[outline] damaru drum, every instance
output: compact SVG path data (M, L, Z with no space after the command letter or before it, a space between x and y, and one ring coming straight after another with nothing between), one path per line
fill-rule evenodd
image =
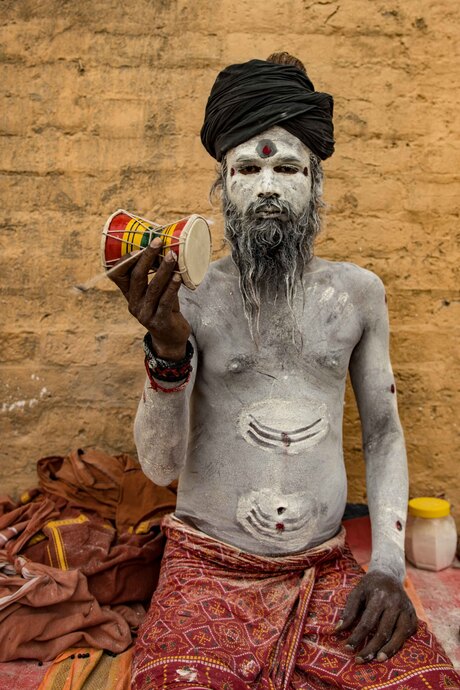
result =
M103 229L101 243L101 258L103 267L107 271L125 257L138 250L143 251L155 237L162 237L163 243L157 265L154 265L153 270L159 267L159 263L165 257L169 250L173 250L177 255L177 267L185 286L192 290L196 289L203 280L211 258L211 237L209 227L205 219L199 215L194 214L167 226L161 226L141 217L134 215L123 209L119 209L109 217Z

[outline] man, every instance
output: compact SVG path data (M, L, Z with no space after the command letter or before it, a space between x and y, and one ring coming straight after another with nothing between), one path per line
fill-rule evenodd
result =
M194 292L179 291L180 279L174 272L176 257L171 251L149 284L146 274L160 250L161 240L155 240L132 269L114 278L129 302L130 312L148 329L145 345L148 378L135 422L135 439L143 472L161 486L179 477L177 509L163 524L168 539L158 588L137 642L132 688L273 688L456 687L454 670L422 624L416 637L417 619L403 588L407 476L405 451L388 351L388 323L384 287L375 275L350 263L332 263L313 255L313 242L320 228L322 161L333 153L332 96L316 92L301 63L285 53L228 67L217 78L207 105L201 141L220 163L225 232L233 254L212 264L202 285ZM364 576L345 545L341 520L347 495L341 440L344 391L349 370L361 417L373 542L372 561Z

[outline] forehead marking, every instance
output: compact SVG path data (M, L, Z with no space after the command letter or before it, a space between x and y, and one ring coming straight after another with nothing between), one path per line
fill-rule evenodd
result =
M258 155L262 158L267 158L272 156L277 153L277 149L275 144L272 140L268 139L263 139L258 142L256 149Z

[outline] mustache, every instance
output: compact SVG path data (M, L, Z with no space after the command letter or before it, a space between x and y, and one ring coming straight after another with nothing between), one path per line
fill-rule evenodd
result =
M269 196L252 202L248 207L245 215L252 217L256 217L264 213L271 214L269 213L279 214L283 220L292 220L296 218L296 214L294 213L290 204L276 196Z

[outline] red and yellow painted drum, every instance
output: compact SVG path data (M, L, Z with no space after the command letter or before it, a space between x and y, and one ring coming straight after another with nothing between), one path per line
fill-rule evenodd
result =
M160 226L146 219L134 215L123 209L119 209L108 218L103 230L101 244L101 258L103 267L107 271L132 252L145 249L153 239L160 236L163 240L163 244L159 258L159 263L169 250L173 250L178 256L177 262L179 272L185 286L192 290L196 289L203 279L211 258L211 237L209 227L204 218L196 214L187 217L167 226Z

